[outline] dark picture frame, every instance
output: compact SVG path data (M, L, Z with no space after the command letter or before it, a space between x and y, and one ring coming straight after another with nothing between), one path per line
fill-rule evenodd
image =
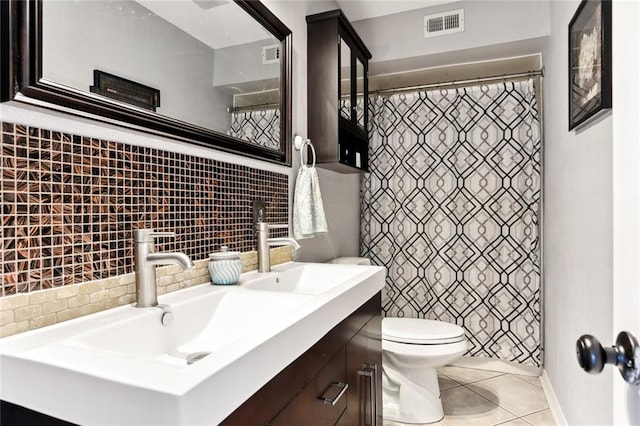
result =
M568 29L569 48L568 52L569 66L569 130L574 129L612 107L611 52L611 15L612 7L611 0L583 0L576 11L569 24Z

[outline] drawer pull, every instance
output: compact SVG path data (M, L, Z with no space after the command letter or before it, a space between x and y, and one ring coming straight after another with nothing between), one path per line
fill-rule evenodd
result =
M325 404L334 406L345 393L348 388L348 384L341 382L333 382L325 392L323 396L319 398ZM325 396L329 389L333 389L331 388L336 388L340 389L337 395L330 397Z
M378 426L377 417L377 397L376 393L377 387L377 364L363 364L363 370L359 370L358 373L359 376L367 378L369 381L369 391L368 400L370 421L368 422L365 420L364 424L368 426Z

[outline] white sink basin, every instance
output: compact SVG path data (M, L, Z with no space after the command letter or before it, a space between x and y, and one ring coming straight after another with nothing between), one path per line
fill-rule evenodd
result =
M290 264L272 268L272 272L261 274L247 274L240 282L242 288L311 295L318 295L331 290L342 283L367 272L362 267L357 265L315 264Z
M169 304L164 309L172 314L173 320L165 327L161 322L161 316L165 311L158 309L146 309L146 315L139 315L133 318L127 318L71 338L60 343L81 349L112 353L116 355L142 358L154 362L162 362L187 367L187 356L195 353L220 351L252 332L261 321L280 317L308 300L308 297L291 294L257 294L250 292L227 291L214 287L212 291Z
M382 267L293 263L289 262L266 274L250 273L242 275L240 285L228 287L201 285L162 296L158 299L174 316L168 327L161 324L163 310L156 308L140 309L126 306L65 322L0 340L0 399L78 424L163 425L217 424L273 377L384 286L385 271ZM209 353L195 363L187 364L188 355L201 352Z

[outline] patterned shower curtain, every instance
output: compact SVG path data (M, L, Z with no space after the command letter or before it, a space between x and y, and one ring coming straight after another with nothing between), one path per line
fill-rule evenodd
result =
M361 252L376 264L386 266L389 273L383 295L383 308L386 316L428 318L455 323L465 328L470 347L467 355L494 358L541 367L541 316L539 216L541 188L541 143L534 83L529 80L449 89L396 94L371 98L370 172L363 178L362 193Z
M258 110L243 112L236 112L232 113L230 130L228 132L229 135L243 139L264 147L276 149L280 149L280 113L279 109L269 109L265 110Z

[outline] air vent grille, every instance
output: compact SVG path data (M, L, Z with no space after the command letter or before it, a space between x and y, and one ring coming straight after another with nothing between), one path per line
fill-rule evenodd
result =
M457 9L459 10L450 11L442 13L430 15L424 17L424 36L425 38L448 34L464 31L464 9Z
M432 19L428 19L428 32L431 33L435 32L439 32L443 30L443 19L441 18L436 18Z
M455 14L456 15L448 15L444 17L444 29L446 30L450 29L459 28L460 26L460 22L459 15Z

